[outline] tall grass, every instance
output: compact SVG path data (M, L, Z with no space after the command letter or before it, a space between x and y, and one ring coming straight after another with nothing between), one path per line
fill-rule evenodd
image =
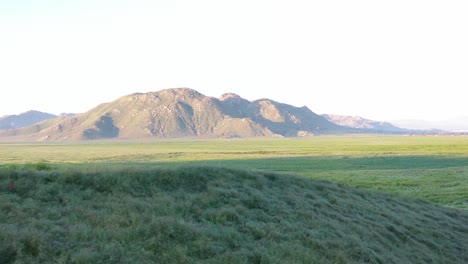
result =
M18 165L0 168L0 263L468 263L466 244L468 240L468 214L464 211L436 206L425 202L395 197L357 189L330 182L268 172L207 167L181 167L176 169L130 168L89 171L43 166Z
M434 155L418 156L414 155L408 156L399 155L395 156L383 156L310 156L257 159L208 161L199 161L197 164L235 168L253 168L263 170L298 174L317 179L325 179L350 185L361 188L370 189L402 196L420 199L446 206L468 210L468 157L458 156Z

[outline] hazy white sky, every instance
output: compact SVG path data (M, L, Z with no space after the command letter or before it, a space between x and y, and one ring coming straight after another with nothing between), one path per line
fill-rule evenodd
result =
M206 95L217 97L226 92L234 92L250 100L265 97L298 106L306 105L316 113L357 115L378 120L410 119L419 118L430 120L449 118L468 114L468 1L395 0L391 1L351 1L247 0L225 1L220 0L174 1L108 0L0 0L0 115L15 114L33 109L57 114L61 112L83 112L97 105L134 92L145 92L176 87L190 87Z

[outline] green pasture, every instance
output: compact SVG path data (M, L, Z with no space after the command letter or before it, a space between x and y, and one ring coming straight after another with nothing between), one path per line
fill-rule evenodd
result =
M167 139L150 141L107 141L48 143L24 143L0 144L0 162L6 164L45 161L51 163L117 163L166 162L182 162L206 160L234 160L280 157L315 156L383 156L406 155L457 155L468 156L468 137L437 137L433 136L421 137L386 136L324 136L313 138L299 139L295 138L281 139L218 139L196 140L171 140Z
M146 141L0 144L0 263L282 263L468 263L468 140L464 137L398 137L360 136L356 137L320 137L304 139L166 140Z
M139 142L135 141L112 141L61 143L20 143L0 145L0 163L4 166L21 166L46 165L57 169L78 168L85 171L105 170L123 168L171 168L183 165L203 165L234 168L262 170L302 175L313 178L330 180L351 185L424 200L447 206L468 209L468 137L450 137L420 136L416 137L390 136L329 136L303 139L263 139L159 140Z

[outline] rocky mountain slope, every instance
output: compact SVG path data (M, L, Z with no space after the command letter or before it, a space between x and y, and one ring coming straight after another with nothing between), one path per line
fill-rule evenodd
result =
M409 131L408 129L400 128L388 122L376 121L371 120L356 116L336 115L332 115L324 114L323 117L329 121L341 126L343 126L360 129L366 131L382 132L395 133L395 132L399 133Z
M64 116L47 120L35 125L24 128L0 132L1 138L28 140L83 140L113 138L124 139L193 137L254 137L263 136L272 137L306 136L325 133L343 133L351 130L337 125L316 114L306 107L300 108L266 99L257 100L252 102L246 100L235 94L226 94L218 98L208 97L190 88L178 88L176 89L167 89L156 92L131 94L108 103L102 104L84 113L68 117Z
M31 110L33 111L29 111L16 115L9 115L0 117L0 130L15 129L33 125L42 121L53 118L58 117L52 114Z

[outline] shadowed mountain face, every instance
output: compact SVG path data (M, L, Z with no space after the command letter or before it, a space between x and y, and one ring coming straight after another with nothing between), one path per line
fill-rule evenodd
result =
M33 125L42 121L53 118L58 117L52 114L36 111L29 111L18 115L11 115L0 117L0 130L15 129Z
M304 136L313 135L319 133L343 133L346 129L330 122L305 107L300 108L266 99L251 102L233 94L226 94L219 98L208 97L194 90L186 88L177 88L148 93L137 93L122 97L112 102L99 105L85 113L76 115L70 117L64 116L53 119L25 128L0 132L0 137L7 137L11 139L32 140L81 140L111 138L133 139L157 137L162 138L193 137L213 137Z
M233 117L242 118L247 118L267 128L274 133L283 136L291 136L312 135L322 133L327 133L336 132L342 128L328 121L324 118L314 113L306 107L300 108L285 104L279 103L269 99L262 99L251 102L232 94L224 95L220 98L221 104L226 113Z

